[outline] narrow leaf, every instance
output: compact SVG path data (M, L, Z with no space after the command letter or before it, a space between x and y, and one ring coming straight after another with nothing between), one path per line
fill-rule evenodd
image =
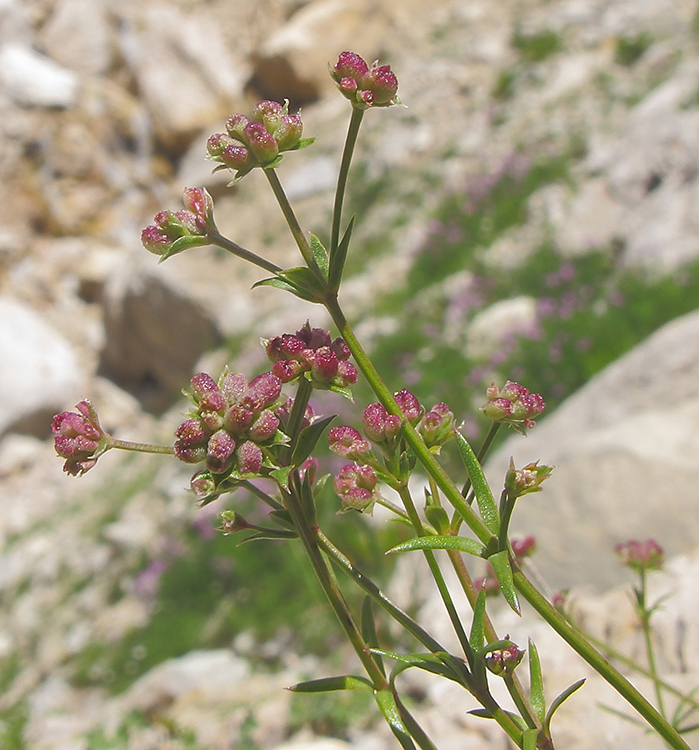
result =
M299 466L309 457L326 428L337 416L333 415L315 422L308 427L301 431L292 452L291 463L294 466Z
M455 550L480 557L485 550L484 545L478 541L473 539L457 536L448 535L446 536L433 536L414 538L398 545L388 550L386 554L427 549L434 550L438 549Z
M390 690L386 689L375 692L375 699L384 717L396 738L405 750L416 750L409 732L402 719L394 697Z
M574 683L559 694L552 702L546 714L545 720L543 724L545 733L550 735L550 724L553 716L556 711L562 704L566 700L584 684L585 680L584 678Z
M512 719L523 732L527 730L528 728L526 723L519 715L509 711L504 711L507 716ZM468 714L484 718L491 719L495 718L487 709L481 708L479 709L474 709L467 712Z
M339 287L343 272L353 229L355 218L353 215L344 234L334 254L330 259L330 263L328 283L329 287L332 291L336 291Z
M529 639L529 660L530 682L530 703L537 717L543 726L546 715L545 701L542 672L538 651L533 641Z
M270 529L267 529L258 531L240 541L237 546L240 546L249 542L264 540L286 540L298 538L296 532L282 530Z
M362 635L366 643L373 649L377 649L379 645L375 624L372 601L367 594L363 599L361 615L361 629ZM382 673L386 674L382 658L379 653L374 653L378 665Z
M425 516L429 522L439 534L445 534L449 531L450 524L448 515L444 509L440 506L434 505L427 505L425 509Z
M481 465L467 440L462 436L460 432L456 431L457 446L474 490L481 518L489 530L496 535L500 532L500 519L497 507L491 491L483 472Z
M395 694L395 701L403 721L411 736L417 743L421 750L438 750L432 742L422 728L404 705L397 694Z
M300 497L302 505L302 508L306 523L307 523L313 527L317 525L315 501L310 481L310 477L307 472L304 476L303 482L300 489Z
M318 237L311 233L310 236L310 246L312 255L317 265L326 281L328 279L329 265L328 253Z
M270 477L274 479L283 489L288 489L288 483L289 475L291 467L287 466L275 469L270 472Z
M470 645L474 652L478 652L483 648L485 640L485 625L484 625L486 606L486 595L485 591L482 587L477 596L474 612L471 630L469 638Z
M268 514L271 520L272 520L279 525L289 530L296 530L288 510L273 510Z
M414 667L435 674L439 675L461 684L461 680L455 675L454 670L436 655L427 653L421 654L399 654L394 652L373 648L372 653L376 655L396 660L398 663L391 673L391 679L394 680L396 676L406 669Z
M371 682L365 678L360 676L355 676L348 675L344 676L321 678L309 681L302 682L288 688L289 691L301 693L313 693L348 690L358 690L373 691L373 686Z
M504 597L510 606L517 614L521 616L521 611L514 584L512 571L509 559L509 554L507 550L502 550L486 558L490 563Z

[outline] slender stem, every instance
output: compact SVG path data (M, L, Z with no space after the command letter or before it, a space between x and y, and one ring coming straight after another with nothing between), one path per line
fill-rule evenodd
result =
M263 170L268 179L271 187L289 227L292 235L308 267L317 273L320 279L324 281L323 277L313 257L310 245L298 221L291 205L274 168Z
M473 653L466 633L457 612L447 585L433 551L429 550L423 550L424 555L448 613L450 619L461 644L470 666L473 670ZM403 485L399 490L399 494L408 514L409 518L418 537L422 537L426 534L407 486Z
M642 568L639 572L641 586L638 594L637 609L644 636L645 645L649 668L655 691L658 709L661 714L666 718L666 715L656 664L650 624L650 619L653 612L648 610L646 603L647 594L646 577L646 571Z
M514 581L517 589L551 627L572 646L577 653L595 669L651 726L673 750L691 750L679 734L661 714L648 702L646 698L601 655L593 647L583 635L576 629L545 599L520 570L513 566Z
M488 432L477 454L477 458L480 463L482 463L489 450L496 435L497 434L502 423L498 422L491 422ZM466 498L471 487L471 480L469 475L462 489L461 493L464 498Z
M296 394L291 412L286 428L287 433L291 439L291 443L284 452L283 461L289 463L300 433L302 424L313 388L312 384L302 376L298 381L298 385Z
M141 452L153 454L163 454L174 455L174 448L171 446L165 446L135 442L121 440L112 437L110 447L128 451Z
M314 531L305 521L299 498L292 491L284 493L287 505L308 557L313 567L320 584L343 629L364 667L376 690L388 689L388 682L380 669L354 620L347 604L323 556Z
M240 258L260 267L272 273L277 273L282 270L280 267L256 254L245 249L222 235L216 231L209 231L208 238L212 244L225 250Z
M350 165L358 134L364 113L364 110L353 107L341 161L333 209L331 239L330 258L333 257L339 243L341 219L343 203Z
M244 480L239 484L275 510L283 510L284 506L250 481L248 480Z

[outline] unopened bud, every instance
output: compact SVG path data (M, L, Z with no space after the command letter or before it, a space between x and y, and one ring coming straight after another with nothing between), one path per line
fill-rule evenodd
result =
M270 163L276 159L279 153L278 145L273 136L269 134L262 123L254 122L250 122L244 129L243 133L249 148L255 158L262 166Z
M226 430L222 429L212 435L207 444L207 452L206 463L208 468L215 474L225 472L232 466L236 443L234 439Z
M248 440L241 444L236 452L236 458L238 467L238 471L242 474L259 474L262 467L263 459L262 449L253 442Z
M512 500L529 493L541 491L541 485L551 474L555 467L540 465L538 461L533 463L528 464L521 469L516 469L512 457L510 463L505 482L505 488L508 495Z
M348 426L345 425L332 428L328 434L329 449L342 457L357 460L371 456L371 447L368 441L363 438L357 430Z
M516 644L510 641L510 645L494 651L488 652L485 657L486 665L489 671L496 675L511 674L522 659L524 655L524 651L520 651Z

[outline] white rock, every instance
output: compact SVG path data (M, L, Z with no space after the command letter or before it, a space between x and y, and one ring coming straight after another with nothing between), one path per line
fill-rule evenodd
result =
M536 299L525 296L520 296L495 303L474 317L468 328L466 335L467 342L466 349L468 356L480 359L493 354L503 343L517 335L525 335L533 329L537 321Z
M286 176L284 185L288 198L293 201L299 200L334 189L337 180L339 164L336 158L321 156L309 160L301 166L292 171Z
M8 94L18 103L43 107L71 107L76 101L78 90L78 78L75 73L59 65L49 58L36 52L27 46L9 42L0 49L0 78Z
M73 349L63 337L39 315L22 302L6 297L0 297L0 433L20 419L30 419L34 414L62 408L66 402L78 396L84 377Z

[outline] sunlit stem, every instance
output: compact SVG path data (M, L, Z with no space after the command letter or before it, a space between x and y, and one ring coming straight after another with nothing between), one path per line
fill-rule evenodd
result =
M242 259L275 274L282 270L279 266L244 248L217 232L209 231L208 238L213 245L225 250Z
M154 454L161 454L174 455L174 448L171 446L166 446L128 441L117 439L110 436L110 443L109 447L130 451Z
M341 227L341 220L344 197L351 162L358 134L364 113L364 110L353 107L342 157L335 196L333 210L330 255L332 259L338 247Z
M643 568L639 571L640 583L640 588L638 592L637 610L643 632L649 669L653 683L659 712L666 717L659 677L657 670L650 623L652 611L648 609L646 602L647 596L646 572Z

